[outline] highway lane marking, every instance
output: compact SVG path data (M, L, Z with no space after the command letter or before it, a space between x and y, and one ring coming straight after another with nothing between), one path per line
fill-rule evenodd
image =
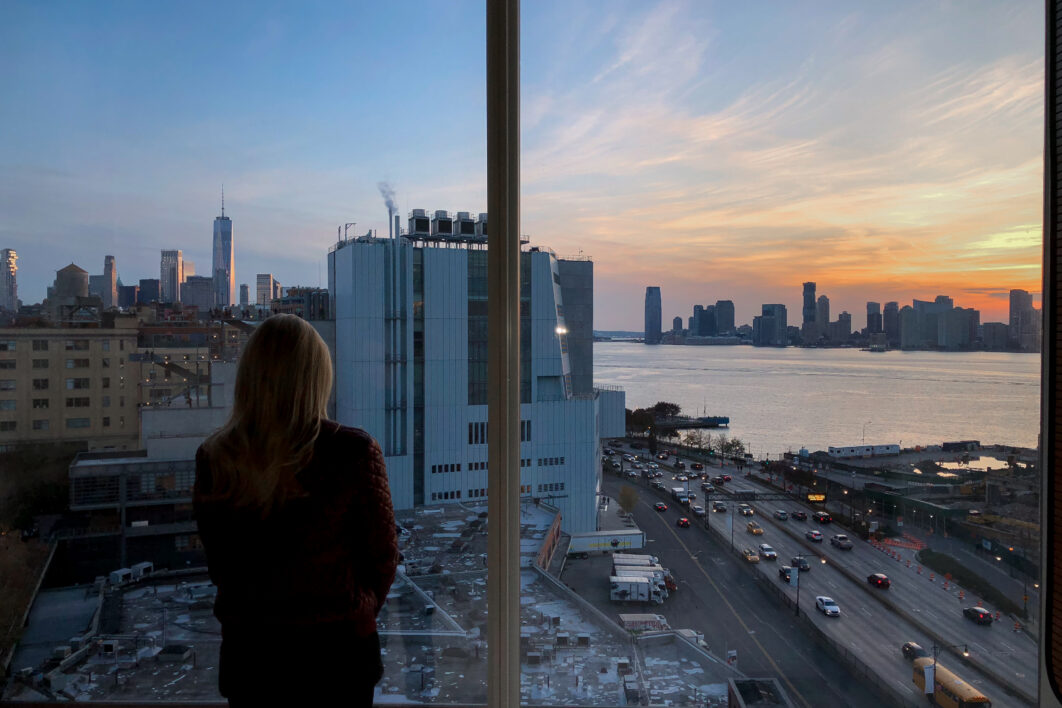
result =
M860 606L860 611L864 614L869 617L873 617L873 614L864 606Z
M1015 651L1013 647L1004 642L1000 641L999 643L1001 647L1003 647L1006 651L1011 652Z
M717 592L741 627L750 634L750 638L779 677L785 682L792 694L796 696L806 708L811 708L811 705L796 688L758 639L739 613L735 609L725 594L721 592L719 587L700 562L694 559L693 563L702 573L707 581ZM665 528L669 531L679 545L689 554L689 549L670 525L665 524ZM648 502L643 502L644 506L649 506Z

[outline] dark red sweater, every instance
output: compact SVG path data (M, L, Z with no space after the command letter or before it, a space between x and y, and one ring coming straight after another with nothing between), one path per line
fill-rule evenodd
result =
M245 630L256 635L264 629L303 629L347 625L356 636L369 636L377 629L375 620L395 577L398 555L395 521L384 460L378 444L366 432L326 421L316 442L313 460L295 477L308 495L291 500L263 520L256 511L235 508L225 500L211 500L212 477L209 462L202 449L197 452L194 503L200 538L205 549L210 577L218 589L214 612L228 637Z

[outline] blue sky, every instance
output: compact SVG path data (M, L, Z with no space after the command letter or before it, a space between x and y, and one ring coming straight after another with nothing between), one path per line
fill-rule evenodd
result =
M662 285L666 320L721 298L735 299L739 321L749 321L762 302L786 302L792 323L799 315L800 281L811 279L861 326L865 300L908 300L947 293L999 320L1011 286L1039 290L1043 47L1042 6L1036 3L801 3L599 2L525 2L523 13L523 231L560 254L587 253L595 261L598 328L638 328L645 285ZM483 2L307 3L45 3L8 1L0 10L0 246L19 250L22 300L39 301L57 269L74 261L94 274L112 253L125 283L158 276L159 250L177 247L205 273L222 182L236 237L237 283L252 283L257 272L273 272L284 285L317 284L338 224L387 230L378 181L393 183L403 213L411 208L486 211Z

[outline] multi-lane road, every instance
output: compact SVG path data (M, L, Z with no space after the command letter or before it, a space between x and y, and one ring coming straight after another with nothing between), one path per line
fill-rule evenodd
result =
M900 559L852 536L853 550L842 550L829 544L832 534L846 532L832 524L820 525L810 519L813 510L791 500L750 502L756 512L753 517L738 516L732 496L735 492L773 492L728 468L735 480L719 486L709 500L726 500L728 510L724 513L707 512L715 533L708 535L689 511L671 502L668 490L682 484L671 479L675 472L669 464L662 464L664 491L648 489L645 480L631 481L646 492L641 500L647 511L656 500L666 501L671 507L665 514L656 513L668 530L653 552L663 558L661 549L673 544L675 535L692 551L703 550L707 541L728 551L732 535L736 551L768 542L778 553L778 561L762 561L752 569L764 582L774 582L795 601L797 590L782 584L776 569L800 553L812 560L812 571L800 575L800 607L827 636L877 672L879 679L913 702L920 697L911 679L912 668L899 652L904 641L914 641L931 650L933 643L958 646L941 648L938 660L991 698L996 706L1029 705L1036 690L1037 643L1005 620L986 627L963 618L962 608L976 604L974 597L959 598L957 588L944 589L942 577L930 581L928 569L920 573L912 551L897 550ZM841 607L840 618L828 618L815 610L816 595L831 596ZM876 572L885 572L893 583L888 590L869 586L865 577ZM809 521L775 519L773 511L802 509L809 514ZM761 537L746 533L746 523L754 518L766 531ZM823 543L811 543L803 534L814 527L824 535ZM690 488L707 508L699 479L691 478ZM680 515L691 518L694 527L685 530L673 526ZM963 647L971 654L966 660L960 659Z

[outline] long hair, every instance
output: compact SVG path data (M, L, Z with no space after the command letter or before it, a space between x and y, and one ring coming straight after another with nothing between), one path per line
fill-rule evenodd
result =
M327 404L332 384L331 358L326 344L311 325L295 315L281 314L266 319L250 337L237 369L232 412L228 421L202 444L214 480L209 495L216 499L227 499L235 506L257 509L263 517L282 506L285 500L299 493L294 476L311 461L315 442L327 413Z

